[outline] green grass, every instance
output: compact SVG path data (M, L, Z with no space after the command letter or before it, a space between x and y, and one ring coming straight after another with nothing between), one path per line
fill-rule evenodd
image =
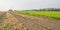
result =
M60 19L60 11L40 11L38 12L16 12L19 14L26 14L36 16L42 16L51 18Z
M14 30L14 29L10 24L6 24L3 28L2 30Z

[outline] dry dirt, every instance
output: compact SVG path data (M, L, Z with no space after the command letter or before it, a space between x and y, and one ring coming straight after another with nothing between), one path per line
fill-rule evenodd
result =
M10 25L12 25L10 26L14 29L12 30L26 30L26 29L22 23L18 21L14 16L13 18L13 15L7 12L4 14L4 16L3 20L5 21L2 22L1 29L2 30L4 29L5 30L4 27L9 24Z
M36 17L36 16L23 15L23 14L15 14L15 13L10 13L10 12L3 13L3 16L2 17L4 17L4 18L1 18L1 20L3 20L2 23L1 23L2 25L1 26L2 28L7 25L6 24L10 24L13 27L14 30L60 30L60 20L57 20L57 19L52 19L52 18L45 18L45 17ZM1 17L1 16L0 17Z

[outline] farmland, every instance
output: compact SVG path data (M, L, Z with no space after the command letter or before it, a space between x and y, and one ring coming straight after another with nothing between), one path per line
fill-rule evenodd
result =
M48 17L49 18L60 19L60 11L40 11L36 12L32 11L27 11L29 12L15 12L19 14L24 14L36 16Z
M0 30L60 30L60 19L50 19L50 17L48 18L47 16L45 16L46 18L44 18L44 16L46 13L48 16L51 13L52 16L54 14L54 15L59 15L60 12L54 12L52 11L52 12L49 12L47 13L47 11L43 11L43 12L41 12L39 11L39 12L34 11L34 12L29 11L29 12L4 12L4 13L3 12L0 12ZM40 14L42 14L40 15ZM43 13L44 13L44 14ZM53 14L52 14L53 13ZM55 14L54 13L55 13Z

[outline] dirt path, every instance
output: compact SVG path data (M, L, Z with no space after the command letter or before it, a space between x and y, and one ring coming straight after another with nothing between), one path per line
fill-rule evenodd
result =
M20 15L22 14L19 15L11 13L13 15L15 15L13 16L19 20L19 21L25 25L26 28L27 26L28 30L60 30L60 20L51 19L40 17L31 16L25 15Z
M11 30L26 30L26 29L21 22L20 22L11 14L7 12L8 13L4 14L5 16L4 20L2 24L2 30L8 30L6 29ZM6 27L5 28L5 26L6 26ZM10 27L11 27L11 28L10 29Z

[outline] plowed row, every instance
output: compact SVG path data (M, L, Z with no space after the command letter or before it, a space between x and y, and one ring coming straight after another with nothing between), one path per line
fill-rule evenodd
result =
M2 23L0 23L2 25L0 26L1 27L0 30L26 30L26 29L22 23L18 21L12 14L8 13L8 12L4 13L0 16L1 17L1 20L0 20ZM1 20L2 20L2 21Z

